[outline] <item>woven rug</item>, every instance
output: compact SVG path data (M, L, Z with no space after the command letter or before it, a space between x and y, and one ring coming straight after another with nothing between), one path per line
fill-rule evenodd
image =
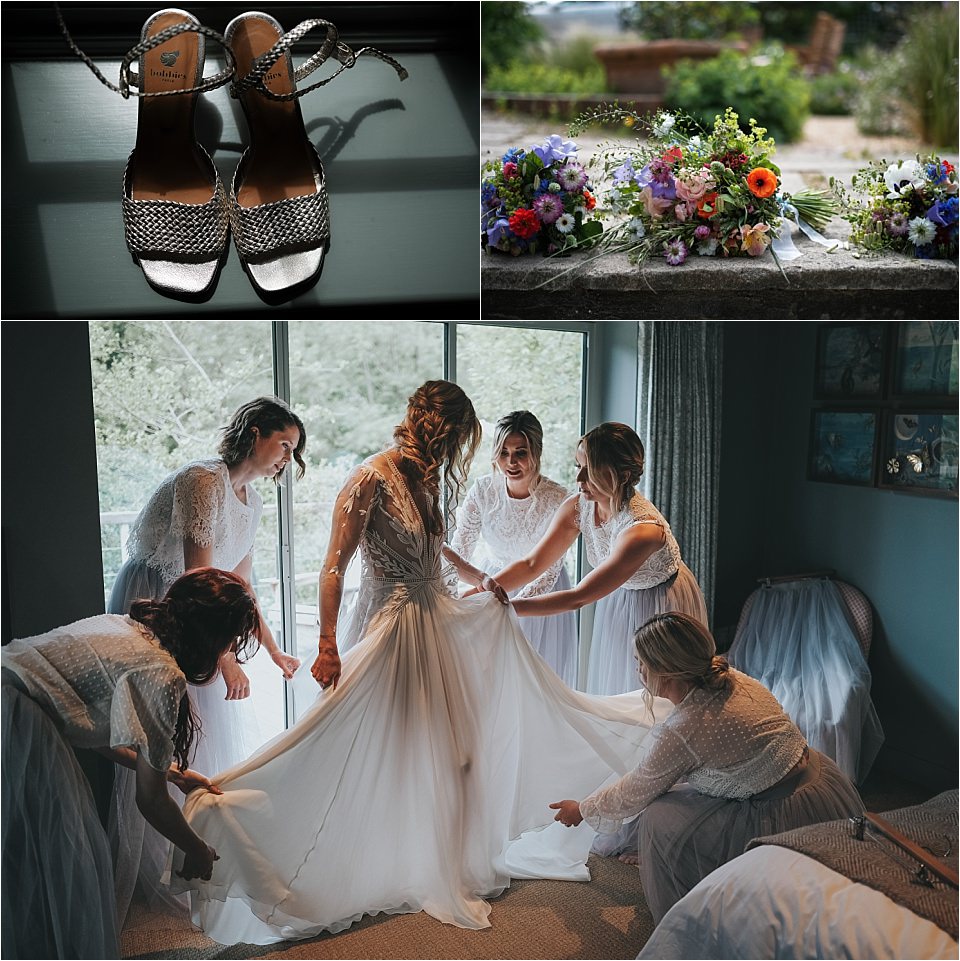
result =
M221 946L191 928L186 921L150 912L142 903L135 902L122 937L122 950L124 958L219 959L360 959L633 959L652 932L653 921L642 894L637 868L609 858L591 857L588 863L592 877L591 883L551 881L515 881L509 890L492 902L491 929L468 931L439 922L425 914L367 917L346 931L306 940L262 946L248 945Z

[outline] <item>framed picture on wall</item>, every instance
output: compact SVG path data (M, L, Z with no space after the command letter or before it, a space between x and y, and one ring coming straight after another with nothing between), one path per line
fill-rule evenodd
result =
M958 397L958 323L954 321L912 321L898 323L893 365L893 394L899 397L922 398L926 401Z
M879 487L952 497L958 497L958 423L960 419L956 411L918 411L892 410L887 412L883 429L882 458Z
M812 480L869 487L875 484L878 412L870 410L814 410L812 414L808 469L808 478Z
M818 331L815 383L816 398L828 400L853 400L880 399L885 386L887 325L879 321L858 323L833 323L821 324Z

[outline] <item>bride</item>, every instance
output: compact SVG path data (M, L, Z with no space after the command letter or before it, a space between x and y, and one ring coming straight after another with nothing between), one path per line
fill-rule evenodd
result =
M412 395L393 447L374 455L354 470L337 499L328 552L320 580L320 637L312 674L324 690L299 722L252 757L215 778L223 795L196 791L186 801L185 816L220 854L210 881L191 880L195 921L216 941L264 943L343 930L366 914L424 911L444 922L475 929L489 926L489 898L500 894L514 878L590 879L585 863L594 833L587 826L564 832L547 805L559 796L584 795L638 765L650 725L639 694L600 699L571 691L529 645L500 586L443 545L441 478L449 498L461 489L481 431L471 403L458 385L430 380ZM344 569L359 547L364 566L360 594L349 628L359 638L340 662L336 632ZM463 579L487 590L461 600L444 591L440 556L453 562ZM669 703L658 699L657 719L667 716Z

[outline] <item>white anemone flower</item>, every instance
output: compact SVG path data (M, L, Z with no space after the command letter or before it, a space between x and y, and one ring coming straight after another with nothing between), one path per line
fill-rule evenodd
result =
M934 238L936 234L936 229L934 224L924 217L916 217L909 221L908 239L916 246L922 246L931 242Z
M906 160L890 165L884 175L884 180L888 190L887 199L899 199L904 189L902 185L907 184L914 189L918 189L924 185L923 168L916 160Z
M561 234L569 234L574 230L576 223L575 218L572 214L565 212L557 219L554 225Z

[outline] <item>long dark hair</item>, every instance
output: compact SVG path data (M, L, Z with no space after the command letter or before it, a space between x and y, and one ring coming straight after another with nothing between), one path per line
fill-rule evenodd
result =
M131 603L130 616L150 630L163 648L173 655L188 682L204 685L217 675L219 658L229 650L234 649L239 662L247 661L258 649L260 617L256 601L243 579L233 573L207 567L190 570L175 581L161 600L139 599ZM174 755L180 770L186 769L191 746L200 732L200 725L187 697L183 697L174 736Z
M222 436L218 448L219 455L229 467L240 463L250 456L254 448L257 435L254 428L264 437L291 427L296 427L301 437L292 454L293 460L298 464L297 479L303 478L305 471L305 464L302 453L306 445L307 435L302 421L283 400L276 397L260 397L241 406L233 415L228 425L222 428ZM273 479L277 482L282 474L282 469Z

